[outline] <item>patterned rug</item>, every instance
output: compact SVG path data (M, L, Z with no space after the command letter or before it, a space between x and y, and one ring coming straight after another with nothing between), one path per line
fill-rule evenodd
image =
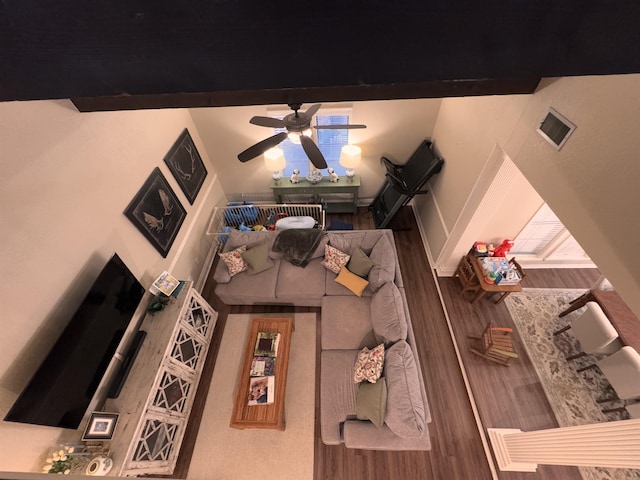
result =
M569 330L555 337L552 333L568 324L572 319L583 313L584 307L560 319L557 315L569 306L569 302L583 294L585 290L567 289L525 289L520 293L514 293L505 299L506 304L544 389L559 425L568 426L627 419L626 411L621 413L603 414L595 399L612 396L613 391L599 369L595 368L579 373L575 372L579 368L593 363L602 357L589 355L569 362L565 360L566 356L582 351L578 342ZM640 479L640 470L632 469L619 469L587 468L579 467L584 480L607 480ZM623 405L620 401L607 403L606 406L612 408Z

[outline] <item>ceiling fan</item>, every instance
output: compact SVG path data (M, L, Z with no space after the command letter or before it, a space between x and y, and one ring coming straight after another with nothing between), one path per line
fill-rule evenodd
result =
M327 163L319 148L311 137L311 128L320 129L351 129L366 128L366 125L316 125L311 127L310 123L313 117L320 108L322 104L314 104L303 112L299 111L301 103L287 105L294 111L281 119L262 116L253 116L249 123L260 126L274 128L286 128L286 132L280 132L255 144L239 154L238 159L242 162L246 162L260 155L284 141L287 137L298 136L303 149L311 162L318 169L327 168Z

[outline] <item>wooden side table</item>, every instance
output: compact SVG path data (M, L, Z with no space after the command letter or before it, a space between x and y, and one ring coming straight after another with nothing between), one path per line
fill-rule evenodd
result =
M254 318L250 327L235 395L234 403L230 426L237 429L256 428L285 430L284 406L291 337L294 327L293 318ZM273 404L255 405L248 406L248 399L250 380L250 373L255 347L258 332L267 332L280 333L280 338L275 365L275 392Z
M473 299L472 303L476 302L488 293L500 293L501 295L495 303L501 303L512 292L522 292L522 287L520 283L515 285L489 284L484 281L484 274L481 263L480 258L473 255L469 255L470 260L477 278L480 288Z
M312 195L314 203L319 203L323 200L328 200L332 194L350 194L351 198L344 201L334 202L326 201L326 211L329 213L342 213L346 212L355 214L357 211L358 195L360 184L360 177L355 175L352 182L348 182L346 176L340 176L338 182L330 182L327 177L323 178L319 183L315 184L310 183L305 178L301 178L299 183L293 183L288 179L281 179L279 186L272 181L271 186L276 202L280 204L283 203L283 196L288 195L296 195L303 194ZM323 198L326 193L327 197Z

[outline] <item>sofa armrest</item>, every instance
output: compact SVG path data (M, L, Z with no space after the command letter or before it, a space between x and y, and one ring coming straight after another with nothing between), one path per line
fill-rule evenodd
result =
M349 420L344 423L344 442L346 447L353 448L371 450L382 450L393 451L412 450L427 451L431 449L430 437L428 428L426 428L422 437L410 439L398 437L385 424L379 429L370 421Z

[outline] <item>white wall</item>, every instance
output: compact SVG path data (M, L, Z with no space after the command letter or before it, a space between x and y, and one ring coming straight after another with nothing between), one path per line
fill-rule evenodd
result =
M180 278L197 277L209 245L201 240L211 211L225 196L188 110L90 113L79 113L69 101L0 103L0 135L2 175L0 179L0 254L4 284L0 292L1 317L3 334L0 338L0 413L4 416L57 337L60 327L66 323L102 266L113 252L117 252L145 287L166 268ZM160 168L188 213L167 258L163 258L122 213L155 166ZM25 471L40 468L41 456L57 444L61 429L0 422L0 464L4 470ZM190 205L162 159L185 126L189 129L209 173L194 205Z
M516 165L539 194L549 205L599 268L609 279L635 312L640 315L640 259L635 254L640 234L640 224L637 220L636 205L640 199L640 191L637 186L640 170L637 154L640 149L640 137L635 130L640 120L640 75L634 75L562 78L545 81L534 95L448 99L443 101L434 132L437 147L446 160L445 168L434 183L434 197L416 200L423 228L429 238L432 228L439 243L428 241L432 256L436 257L443 251L447 242L456 240L449 234L454 230L478 176L490 158L490 152L497 144ZM557 151L536 133L536 128L551 105L578 127L561 151ZM517 192L513 192L511 201L518 202ZM433 211L441 212L440 218L435 218Z
M404 163L425 138L431 138L441 99L421 99L417 100L404 100L357 102L347 104L353 108L350 122L366 124L368 128L350 131L350 142L362 147L362 161L356 172L361 178L360 199L372 199L383 184L385 171L379 160L383 154L400 163ZM237 155L255 143L274 134L269 128L250 125L249 121L253 115L268 115L268 109L283 106L250 106L237 107L191 109L191 114L199 129L216 171L227 194L246 193L271 193L269 186L271 179L270 172L265 168L262 155L246 163L238 162ZM326 108L348 105L326 103ZM305 110L310 105L302 105Z

